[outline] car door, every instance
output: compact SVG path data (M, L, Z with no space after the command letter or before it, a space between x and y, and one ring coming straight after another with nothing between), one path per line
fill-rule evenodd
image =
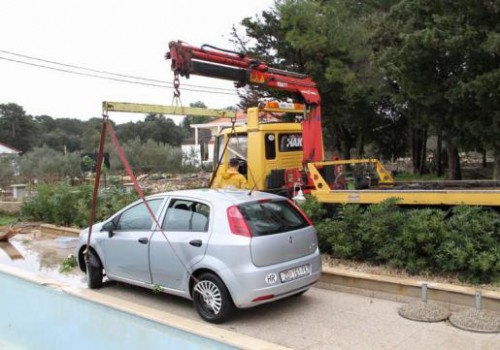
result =
M164 217L161 230L154 231L151 241L150 252L152 283L168 288L178 290L184 290L186 286L185 280L189 277L191 267L202 259L205 253L210 234L211 222L210 224L211 206L205 202L186 198L175 197L170 199Z
M125 210L114 219L115 223L115 228L109 238L107 238L104 247L105 264L106 272L110 278L126 279L142 283L151 283L151 276L149 268L149 245L153 229L153 220L143 201L139 201ZM154 214L157 215L164 198L158 197L147 200Z

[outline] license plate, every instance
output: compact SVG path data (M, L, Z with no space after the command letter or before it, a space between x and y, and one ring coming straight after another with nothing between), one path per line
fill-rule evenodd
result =
M290 281L306 276L310 275L310 265L309 264L305 265L304 265L294 268L280 272L280 276L281 282L286 282Z

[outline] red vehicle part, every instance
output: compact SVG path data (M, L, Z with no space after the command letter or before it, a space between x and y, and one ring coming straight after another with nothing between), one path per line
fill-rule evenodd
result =
M181 41L171 41L169 45L169 50L166 55L166 59L171 59L171 68L176 76L180 75L188 78L191 74L234 81L237 87L248 85L260 85L272 89L287 91L299 96L301 101L306 102L309 111L302 123L303 129L303 162L323 160L323 146L321 120L320 95L315 82L309 77L305 75L269 67L266 63L251 58L244 54L219 49L205 44L200 48L193 47Z

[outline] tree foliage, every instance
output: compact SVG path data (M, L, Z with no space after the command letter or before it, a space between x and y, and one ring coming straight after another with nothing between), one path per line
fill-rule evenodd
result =
M370 15L375 11L371 6L360 3L353 4L343 1L282 1L276 3L276 8L263 12L261 17L243 19L242 25L246 27L246 35L254 40L255 45L246 49L265 59L271 64L275 63L281 68L308 74L314 79L318 86L322 99L322 109L326 149L350 159L352 150L356 149L356 155L360 156L365 154L365 145L372 143L379 145L379 149L384 147L384 142L378 142L379 136L376 130L385 129L385 140L394 134L389 131L400 126L396 122L399 115L387 107L387 92L378 70L373 68L370 64L371 49L368 41L371 28ZM398 156L405 152L393 147L391 156ZM401 140L401 131L397 135L394 140ZM401 145L398 141L391 145Z
M500 87L498 44L500 5L494 1L477 1L459 0L455 1L411 0L402 0L392 7L387 15L382 17L373 38L375 63L382 68L388 80L397 87L392 99L401 105L410 118L410 125L413 131L423 130L443 137L447 146L449 178L460 178L460 170L458 166L458 149L467 150L490 150L498 154L498 133L500 126L498 94Z
M4 143L21 151L25 152L32 148L36 143L37 127L31 116L27 115L22 107L12 103L7 104L0 104L0 142Z
M177 173L182 171L182 151L180 147L176 147L166 144L159 143L152 140L149 140L144 143L138 138L122 143L121 146L130 165L134 172L139 174L153 172L166 172ZM114 171L123 171L124 168L114 148L109 148L111 168Z

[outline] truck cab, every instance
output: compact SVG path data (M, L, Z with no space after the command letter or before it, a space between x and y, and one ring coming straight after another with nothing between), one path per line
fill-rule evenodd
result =
M239 171L247 178L248 188L283 194L287 191L287 183L296 180L292 178L286 181L286 175L293 169L299 172L302 167L303 152L302 147L302 131L300 123L290 122L269 122L265 123L259 122L259 108L248 108L246 125L225 129L215 138L214 157L215 172L214 177L221 176L228 169L229 159L234 158L240 159Z

